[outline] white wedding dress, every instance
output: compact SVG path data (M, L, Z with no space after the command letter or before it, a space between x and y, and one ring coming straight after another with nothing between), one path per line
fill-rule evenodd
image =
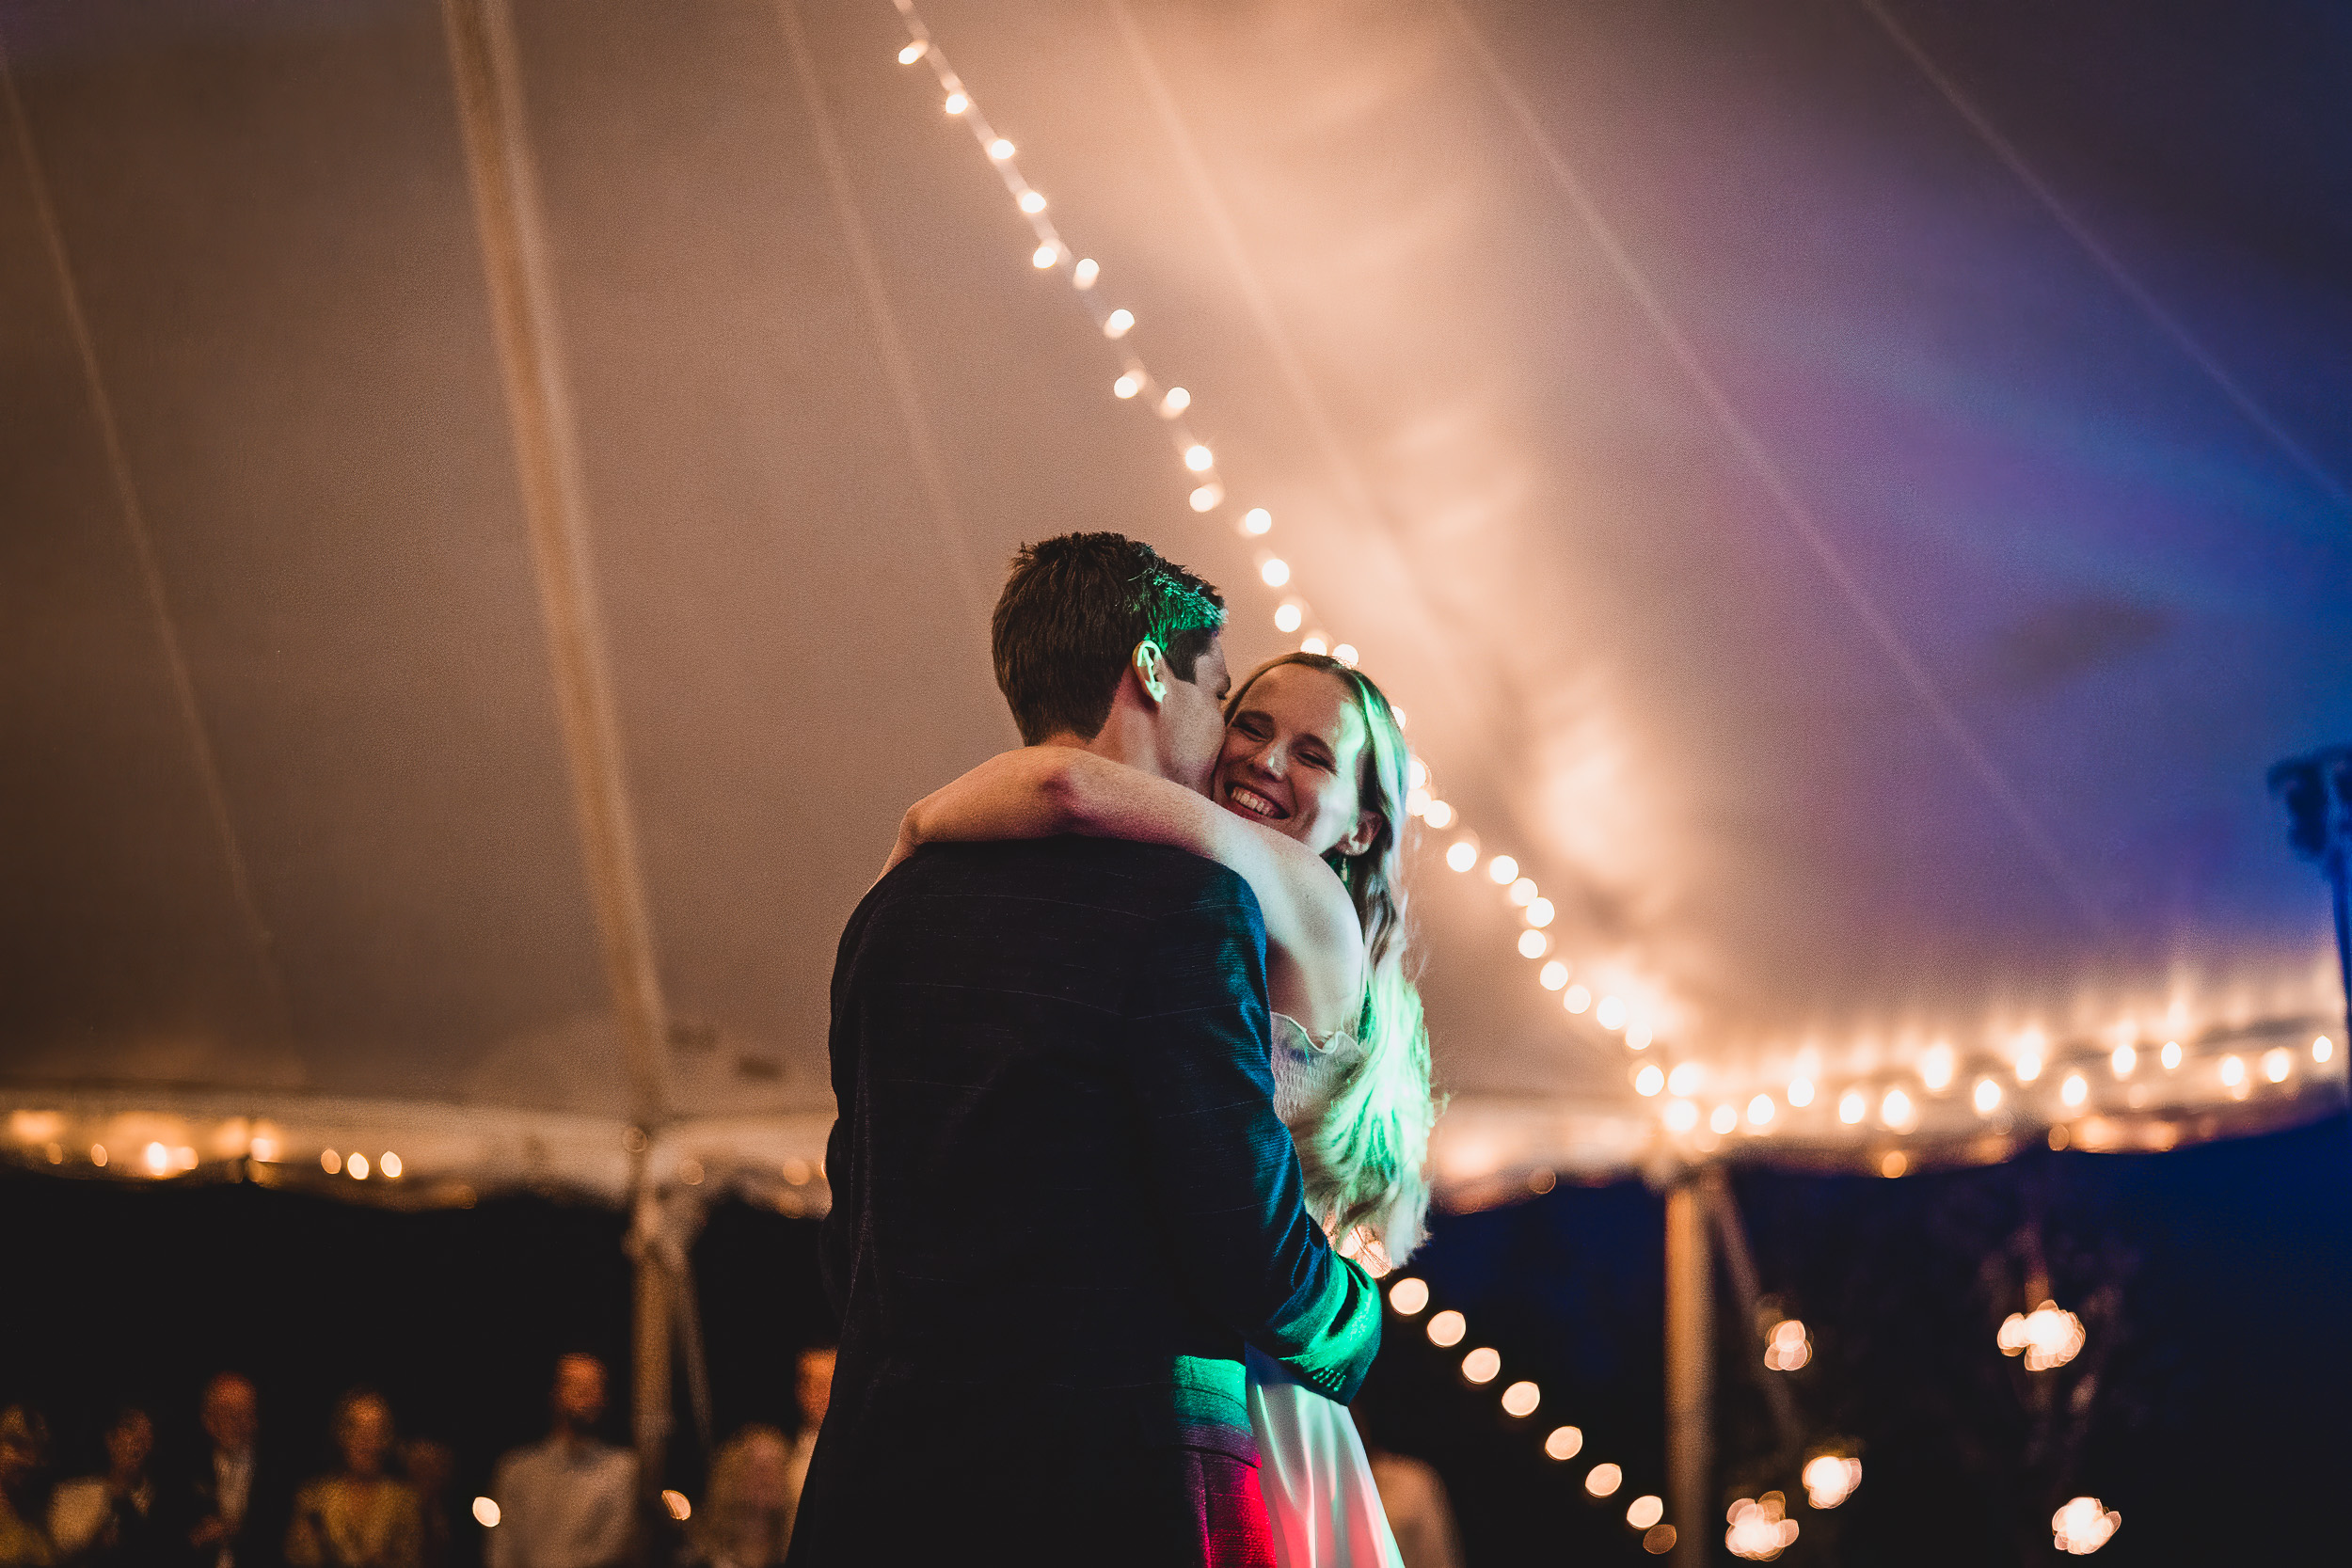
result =
M1404 1568L1383 1509L1361 1440L1347 1408L1296 1381L1283 1368L1252 1347L1247 1353L1248 1405L1261 1462L1259 1473L1279 1568ZM1295 1019L1275 1012L1271 1042L1276 1110L1294 1132L1313 1125L1358 1044L1343 1033L1317 1046Z

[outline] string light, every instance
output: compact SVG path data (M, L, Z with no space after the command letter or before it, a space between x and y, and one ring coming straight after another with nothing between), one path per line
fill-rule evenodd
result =
M1660 1522L1663 1513L1662 1499L1656 1496L1646 1495L1635 1499L1628 1508L1626 1517L1628 1525L1633 1528L1645 1531Z
M1797 1521L1785 1516L1785 1498L1778 1491L1768 1491L1758 1499L1740 1499L1729 1508L1725 1544L1734 1556L1749 1560L1772 1560L1794 1544L1801 1531Z
M1592 1004L1592 994L1588 988L1580 983L1569 987L1564 996L1564 1009L1572 1014L1582 1014Z
M2000 1106L2003 1097L2003 1090L1998 1083L1989 1077L1980 1079L1976 1084L1972 1096L1972 1104L1979 1116L1990 1116Z
M2225 1085L2235 1087L2243 1082L2245 1077L2245 1065L2242 1057L2233 1054L2225 1057L2220 1066L2218 1075L2220 1080Z
M1570 973L1567 965L1555 959L1545 964L1539 974L1539 983L1548 990L1561 990L1567 984Z
M1763 1356L1765 1367L1775 1371L1794 1371L1806 1366L1812 1357L1812 1351L1804 1323L1795 1319L1785 1319L1772 1326Z
M2310 1049L2312 1057L2315 1064L2323 1064L2330 1060L2333 1051L2333 1043L2329 1037L2324 1035L2314 1037Z
M2183 1060L2184 1054L2183 1050L2177 1041L2168 1041L2161 1050L2159 1056L2162 1067L2168 1070L2178 1069Z
M1475 865L1477 858L1477 846L1471 841L1466 839L1457 841L1448 848L1445 861L1449 868L1458 873L1468 872Z
M1824 1453L1808 1460L1800 1478L1806 1490L1808 1504L1818 1510L1835 1509L1847 1499L1859 1485L1862 1476L1862 1464L1857 1458Z
M1545 1440L1544 1450L1549 1457L1559 1462L1565 1462L1576 1456L1581 1450L1584 1436L1577 1426L1565 1425L1553 1430Z
M2010 1313L1999 1327L1995 1341L2005 1355L2022 1355L2027 1371L2052 1370L2072 1361L2087 1342L2087 1334L2078 1317L2046 1299L2027 1314Z
M1531 929L1522 932L1518 942L1518 951L1523 957L1531 958L1541 958L1549 948L1549 939L1539 930Z
M1633 1084L1637 1093L1645 1098L1655 1098L1665 1086L1665 1076L1654 1063L1641 1068L1634 1075Z
M1621 1487L1623 1476L1622 1467L1613 1463L1603 1463L1592 1467L1583 1483L1588 1494L1597 1498L1611 1496Z
M2293 1055L2283 1048L2275 1048L2265 1053L2262 1059L2263 1075L2271 1083L2281 1083L2289 1076L2293 1066Z
M1939 1092L1948 1086L1954 1077L1955 1060L1949 1046L1939 1044L1932 1047L1922 1055L1919 1068L1921 1083L1931 1091Z
M2121 1527L2120 1512L2106 1509L2099 1498L2078 1496L2062 1506L2053 1514L2052 1527L2055 1547L2070 1555L2090 1555L2105 1545Z
M1749 1101L1746 1111L1747 1118L1751 1125L1760 1128L1770 1124L1773 1119L1776 1113L1776 1103L1770 1095L1759 1093Z
M485 1496L474 1498L471 1507L472 1517L485 1528L495 1528L500 1524L501 1513L498 1504L494 1499ZM907 57L902 54L902 61Z
M1532 878L1520 877L1512 882L1506 891L1506 896L1513 905L1524 908L1533 903L1538 895L1537 885Z
M1506 1414L1516 1418L1522 1418L1532 1414L1539 1407L1541 1398L1539 1386L1532 1381L1521 1380L1508 1386L1502 1397L1501 1403Z
M2061 1085L2060 1099L2068 1107L2079 1107L2088 1097L2088 1083L2079 1073L2070 1073Z
M1496 884L1507 886L1517 879L1518 873L1518 862L1512 857L1505 854L1495 856L1488 863L1488 876Z
M1668 1089L1677 1096L1688 1096L1693 1094L1704 1085L1705 1071L1696 1062L1686 1061L1676 1065L1666 1080Z
M2128 1042L2116 1047L2110 1057L2110 1066L2115 1077L2119 1079L2128 1078L2136 1069L2137 1062L2137 1053L2134 1046Z
M1392 1309L1404 1316L1415 1316L1428 1305L1429 1291L1426 1282L1417 1277L1400 1277L1390 1289L1390 1303Z
M1424 1331L1431 1342L1440 1348L1448 1348L1459 1342L1466 1335L1466 1321L1460 1310L1445 1309L1433 1316Z
M1595 1011L1595 1020L1602 1028L1613 1032L1623 1027L1629 1015L1628 1004L1621 998L1614 995L1603 996Z
M1802 1109L1810 1105L1815 1096L1815 1086L1809 1079L1799 1077L1789 1083L1786 1091L1786 1098L1792 1108Z
M1483 1385L1492 1381L1499 1373L1501 1366L1500 1353L1490 1348L1482 1347L1473 1350L1465 1356L1462 1366L1463 1376L1473 1385Z
M1840 1123L1850 1125L1858 1124L1867 1113L1867 1099L1858 1089L1847 1091L1838 1101L1837 1113Z
M981 151L995 167L1021 212L1028 216L1038 238L1030 259L1037 271L1051 271L1072 257L1046 214L1047 198L1026 182L1018 166L1018 148L1010 139L995 133L932 39L911 0L896 0L913 37L897 54L903 66L927 59L939 83L946 115L964 118ZM1178 447L1186 468L1205 479L1187 492L1192 510L1204 515L1224 504L1228 493L1209 476L1216 466L1213 451L1177 425ZM1130 309L1105 309L1089 300L1089 309L1107 340L1120 341L1135 328L1137 320ZM1361 657L1353 645L1312 630L1297 644L1305 653L1327 654L1353 668ZM1129 402L1153 385L1147 370L1132 357L1112 387L1117 399ZM1155 400L1157 413L1171 423L1179 421L1195 401L1184 388L1171 386ZM1456 809L1432 793L1418 815L1434 830L1445 831L1458 819ZM1102 269L1093 258L1080 258L1072 265L1071 281L1074 291L1087 294L1097 286ZM1275 610L1276 629L1288 637L1308 625L1306 607L1288 601ZM1528 926L1538 930L1550 925L1558 913L1551 901L1535 898L1531 893L1516 901L1529 911ZM1265 507L1250 507L1238 522L1244 535L1258 538L1271 531L1274 518ZM1270 558L1259 569L1267 587L1280 589L1291 580L1288 563ZM1570 993L1566 1011L1581 1014L1590 1004L1590 995L1580 988ZM1629 1032L1628 1044L1637 1050L1650 1043L1650 1024L1644 1020L1638 1037ZM1549 947L1549 939L1540 947L1521 933L1520 949L1534 958ZM1401 708L1394 713L1401 727L1406 720Z
M1738 1123L1738 1112L1731 1104L1726 1103L1716 1106L1709 1116L1708 1124L1710 1131L1720 1135L1727 1135L1736 1130Z
M1697 1106L1690 1101L1677 1099L1669 1101L1662 1114L1663 1122L1670 1131L1678 1133L1687 1133L1694 1128L1698 1119Z

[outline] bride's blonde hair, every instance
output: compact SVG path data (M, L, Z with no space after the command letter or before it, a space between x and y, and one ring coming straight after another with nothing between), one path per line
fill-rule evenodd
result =
M1403 1262L1421 1243L1430 1195L1424 1169L1430 1132L1439 1107L1431 1089L1431 1054L1421 998L1406 964L1409 937L1402 872L1409 755L1392 707L1376 684L1352 667L1325 655L1293 651L1262 664L1235 689L1225 709L1229 722L1256 681L1277 666L1295 664L1323 672L1341 683L1363 721L1367 736L1359 770L1359 806L1379 818L1372 842L1358 855L1327 854L1359 915L1366 951L1366 990L1356 1031L1361 1049L1314 1127L1297 1132L1310 1210L1340 1238L1361 1229L1379 1245L1391 1264Z

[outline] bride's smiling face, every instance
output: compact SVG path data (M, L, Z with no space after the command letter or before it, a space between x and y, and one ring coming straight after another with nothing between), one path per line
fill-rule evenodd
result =
M1214 780L1214 798L1228 810L1268 825L1321 855L1336 848L1348 855L1359 853L1371 843L1378 825L1377 816L1363 809L1359 784L1368 737L1364 721L1343 682L1327 672L1298 664L1280 664L1267 670L1248 685L1230 715Z

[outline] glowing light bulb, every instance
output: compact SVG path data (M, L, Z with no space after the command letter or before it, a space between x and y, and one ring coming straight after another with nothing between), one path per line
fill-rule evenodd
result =
M2111 1070L2118 1079L2128 1078L2136 1069L2137 1061L2137 1053L2133 1045L2126 1043L2118 1046L2110 1055Z
M2002 1103L2003 1092L1998 1083L1990 1078L1980 1078L1976 1085L1971 1098L1976 1112L1981 1116L1989 1116Z
M1115 396L1121 400L1130 400L1138 394L1142 384L1140 378L1132 373L1123 373L1114 381L1113 389Z
M1040 270L1049 269L1056 265L1059 258L1059 247L1048 242L1037 247L1032 256L1032 266Z
M1407 727L1407 715L1406 709L1401 705L1391 704L1391 710L1400 729Z
M1534 1412L1540 1405L1540 1390L1538 1386L1531 1381L1522 1380L1508 1386L1502 1397L1502 1405L1506 1414L1514 1418L1523 1418Z
M1687 1061L1677 1064L1669 1074L1666 1085L1671 1092L1677 1096L1691 1096L1704 1085L1705 1072L1699 1063Z
M1708 1117L1708 1125L1711 1132L1725 1136L1735 1131L1739 1118L1737 1109L1727 1103L1716 1106Z
M1629 1507L1626 1513L1627 1524L1635 1529L1645 1530L1660 1522L1663 1513L1662 1500L1658 1497L1645 1495L1635 1499Z
M1488 872L1489 879L1499 885L1509 886L1518 878L1518 866L1515 859L1507 855L1498 855L1489 862Z
M674 1521L681 1523L688 1521L691 1515L691 1502L683 1493L673 1489L665 1489L660 1494L660 1499L667 1513Z
M1850 1089L1839 1099L1837 1112L1840 1122L1849 1125L1858 1124L1867 1113L1867 1099L1859 1089Z
M1397 1280L1390 1289L1390 1302L1391 1308L1401 1315L1408 1316L1417 1315L1428 1305L1429 1291L1426 1282L1417 1277L1405 1277Z
M1594 1467L1587 1475L1584 1484L1588 1493L1595 1497L1605 1497L1616 1492L1622 1484L1622 1471L1620 1466L1612 1463L1603 1463Z
M1285 602L1277 608L1274 616L1274 624L1278 631L1287 634L1295 633L1303 623L1303 609L1295 602Z
M1605 1029L1613 1031L1623 1026L1629 1015L1628 1004L1621 998L1613 995L1602 997L1595 1012L1596 1021Z
M1106 337L1115 340L1121 338L1136 325L1136 319L1132 312L1123 308L1111 312L1104 322L1103 329Z
M103 1168L108 1164L108 1153L103 1145L94 1144L90 1149L91 1164L95 1166Z
M1791 1081L1787 1089L1786 1096L1789 1104L1796 1109L1809 1106L1815 1097L1815 1086L1809 1079L1800 1077Z
M1205 472L1215 466L1214 452L1204 445L1197 443L1185 449L1184 460L1187 468L1195 472Z
M1160 401L1159 411L1163 418L1172 419L1184 412L1189 406L1192 400L1188 390L1180 386L1168 389Z
M1760 1093L1752 1098L1746 1109L1747 1120L1754 1126L1760 1127L1768 1125L1773 1120L1777 1108L1776 1103L1769 1094Z
M1572 1014L1582 1014L1592 1004L1592 995L1588 988L1581 984L1571 985L1564 995L1564 1007Z
M2293 1060L2291 1053L2283 1048L2274 1048L2264 1054L2261 1065L2264 1076L2272 1083L2282 1083L2292 1071Z
M2061 1085L2060 1095L2061 1101L2070 1107L2079 1107L2088 1097L2088 1085L2086 1080L2078 1073L2070 1073Z
M1883 1123L1890 1128L1900 1130L1909 1126L1915 1120L1915 1107L1910 1097L1900 1088L1890 1089L1882 1099L1881 1117Z
M965 112L971 103L968 96L960 89L948 94L943 105L946 113L950 116L960 116Z
M1465 1356L1462 1366L1463 1374L1470 1383L1482 1385L1491 1381L1499 1374L1501 1360L1499 1353L1491 1348L1482 1347L1473 1350Z
M368 1179L371 1172L370 1164L364 1154L354 1152L345 1161L347 1173L355 1180L364 1180Z
M150 1173L156 1176L163 1176L170 1168L170 1152L161 1142L151 1142L143 1151L145 1164Z
M1580 1429L1572 1425L1556 1428L1548 1435L1544 1445L1544 1452L1553 1460L1564 1462L1575 1456L1582 1449L1583 1437Z
M1570 972L1566 964L1556 959L1545 964L1538 978L1545 989L1555 991L1563 990L1568 982Z
M1224 499L1224 491L1220 485L1211 483L1197 487L1189 494L1189 504L1196 513L1205 513L1215 509Z
M395 1152L386 1150L378 1163L378 1169L387 1179L397 1180L403 1175L404 1165L400 1158Z
M2243 1083L2246 1074L2245 1064L2239 1056L2233 1054L2224 1058L2219 1069L2219 1078L2224 1085L2233 1087Z
M2055 1512L2051 1521L2055 1547L2070 1555L2091 1555L2105 1545L2121 1527L2121 1512L2106 1509L2099 1498L2089 1497L2076 1497Z
M2333 1042L2327 1035L2314 1037L2310 1048L2312 1058L2315 1064L2324 1064L2331 1058L2333 1051Z
M1931 1092L1940 1092L1950 1085L1954 1076L1956 1064L1953 1053L1948 1046L1937 1044L1923 1053L1920 1059L1919 1071L1922 1084Z
M1311 634L1301 641L1300 648L1302 652L1319 656L1326 656L1328 652L1328 641L1321 634Z
M1530 929L1522 932L1518 940L1518 947L1522 957L1532 958L1542 958L1549 948L1549 939L1542 931Z
M1343 665L1353 668L1359 663L1360 656L1358 649L1350 643L1341 642L1333 646L1332 657Z
M1654 1038L1652 1027L1646 1021L1636 1019L1629 1022L1625 1034L1625 1040L1629 1049L1637 1051L1645 1050Z
M1523 908L1530 904L1538 895L1537 885L1532 878L1520 877L1514 880L1507 889L1506 895L1512 904Z
M483 1528L493 1528L499 1525L501 1515L499 1506L495 1500L487 1497L478 1497L472 1501L471 1510L472 1515Z
M1467 1326L1463 1314L1457 1310L1446 1309L1436 1314L1430 1319L1425 1331L1430 1341L1440 1348L1449 1348L1460 1341L1466 1334Z
M1015 155L1016 150L1015 145L1007 138L997 137L990 143L988 150L989 156L994 161L1001 162L1008 161Z
M2043 1371L2066 1365L2077 1355L2088 1338L2079 1318L2045 1299L2030 1314L2012 1313L2004 1321L1996 1334L1996 1343L2006 1355L2022 1355L2028 1371Z
M1859 1460L1833 1454L1822 1454L1808 1461L1800 1475L1810 1505L1820 1511L1836 1508L1850 1497L1859 1484L1863 1469Z
M927 40L917 40L904 46L898 54L898 62L902 65L910 65L919 60L928 53L930 45ZM485 1524L494 1524L496 1520L485 1520ZM490 1508L494 1514L496 1510L494 1503ZM480 1511L477 1506L477 1517Z
M2018 1056L2014 1064L2014 1076L2021 1085L2034 1083L2041 1075L2045 1065L2038 1052L2029 1051Z
M1462 839L1450 846L1446 853L1446 863L1449 868L1458 873L1467 873L1475 865L1477 859L1477 846L1470 839Z
M1093 259L1081 259L1074 266L1073 274L1073 284L1080 291L1090 289L1100 277L1100 266Z
M340 1174L342 1167L342 1162L338 1151L330 1148L321 1151L320 1162L323 1170L329 1175Z
M1655 1098L1665 1086L1665 1076L1654 1063L1642 1067L1633 1078L1633 1085L1637 1093L1645 1098Z
M1454 809L1449 803L1439 800L1433 800L1424 816L1432 828L1442 830L1451 826L1456 816Z
M1279 588L1285 585L1290 580L1291 571L1286 562L1279 558L1270 557L1261 564L1260 573L1262 579L1267 586Z
M1804 1323L1795 1319L1783 1319L1772 1326L1764 1354L1764 1363L1768 1370L1786 1371L1800 1370L1810 1362L1812 1353Z
M1261 536L1270 531L1273 522L1270 512L1263 507L1248 509L1241 520L1242 531L1252 536Z
M2184 1058L2183 1049L2177 1041L2168 1041L2162 1048L2159 1053L2159 1059L2163 1068L2168 1070L2178 1069Z
M1696 1126L1698 1119L1697 1106L1688 1100L1673 1100L1668 1102L1663 1111L1663 1121L1670 1131L1678 1133L1687 1133Z

